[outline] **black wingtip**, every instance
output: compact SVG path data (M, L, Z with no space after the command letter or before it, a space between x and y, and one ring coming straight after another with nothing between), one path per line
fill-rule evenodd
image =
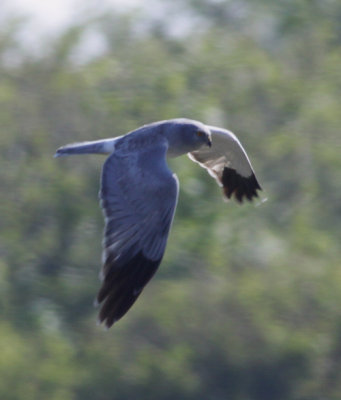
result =
M254 173L253 173L248 177L244 177L237 173L235 169L225 167L223 171L222 179L221 179L223 186L225 195L229 200L233 195L239 203L242 203L245 197L249 201L251 201L258 196L257 190L262 190L261 186L260 186Z
M143 255L141 251L133 258L123 265L118 265L109 258L106 261L105 268L108 272L105 277L101 288L96 299L96 304L102 304L98 318L98 324L104 323L108 329L117 321L123 317L135 302L145 286L154 275L162 259L156 261L150 260Z

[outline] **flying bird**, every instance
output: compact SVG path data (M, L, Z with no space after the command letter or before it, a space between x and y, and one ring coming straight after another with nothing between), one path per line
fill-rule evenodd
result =
M145 125L123 136L101 140L70 144L60 148L56 152L55 157L78 154L96 153L109 155L103 166L99 197L105 220L101 276L102 285L97 295L96 302L101 305L98 320L109 328L117 321L122 318L134 303L161 263L176 207L179 190L178 179L167 166L167 157L175 157L188 153L189 157L207 170L222 188L226 199L233 197L241 204L245 198L250 201L258 195L257 191L261 190L248 157L240 142L232 132L189 119L172 119Z

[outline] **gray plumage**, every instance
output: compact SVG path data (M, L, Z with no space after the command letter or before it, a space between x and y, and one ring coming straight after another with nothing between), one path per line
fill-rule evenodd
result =
M127 312L156 271L163 257L178 198L179 186L177 178L168 167L166 158L179 156L188 153L190 158L208 170L222 187L227 198L234 196L241 203L245 197L251 201L260 188L247 155L237 138L230 132L223 129L204 125L200 122L186 119L176 119L157 122L144 126L126 135L115 138L67 145L58 149L55 156L90 153L109 154L102 171L100 195L101 206L105 217L105 230L103 242L103 265L101 273L102 286L97 296L97 303L101 304L99 320L109 327Z

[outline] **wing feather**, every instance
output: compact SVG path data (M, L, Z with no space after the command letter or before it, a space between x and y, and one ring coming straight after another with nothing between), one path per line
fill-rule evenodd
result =
M167 149L165 145L155 145L143 151L126 154L114 153L108 158L103 167L100 193L101 203L106 221L103 245L103 251L102 286L97 296L97 302L102 304L99 316L99 322L104 322L108 328L124 315L134 303L145 286L155 273L161 261L163 256L177 201L178 191L178 181L168 168L165 157Z
M201 148L188 154L190 158L201 166L207 169L210 175L215 178L219 185L223 187L224 194L229 200L233 195L238 202L242 203L245 197L249 201L258 196L257 190L261 190L250 161L243 147L237 137L231 132L224 129L211 126L208 126L211 132L212 138L212 144L211 148Z

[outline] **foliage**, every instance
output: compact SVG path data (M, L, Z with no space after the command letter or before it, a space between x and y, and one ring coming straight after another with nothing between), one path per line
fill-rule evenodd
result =
M104 400L115 399L286 399L338 399L341 388L340 362L341 358L341 281L340 260L341 212L340 109L341 77L340 28L341 4L336 1L237 1L189 0L185 2L167 2L157 21L137 12L130 15L108 14L73 26L57 38L47 40L38 54L29 54L19 39L20 23L13 20L4 25L0 48L0 193L0 265L1 306L0 337L2 345L0 395L2 399ZM223 204L217 185L206 173L184 157L171 163L182 184L177 213L162 267L128 315L108 332L96 326L92 302L99 285L97 278L103 222L97 203L98 180L103 159L91 156L58 160L51 158L56 148L69 142L120 135L146 122L183 116L226 127L236 132L247 149L268 200L257 205ZM95 32L104 43L102 55L87 56L83 41ZM177 13L187 22L179 32L174 31Z

